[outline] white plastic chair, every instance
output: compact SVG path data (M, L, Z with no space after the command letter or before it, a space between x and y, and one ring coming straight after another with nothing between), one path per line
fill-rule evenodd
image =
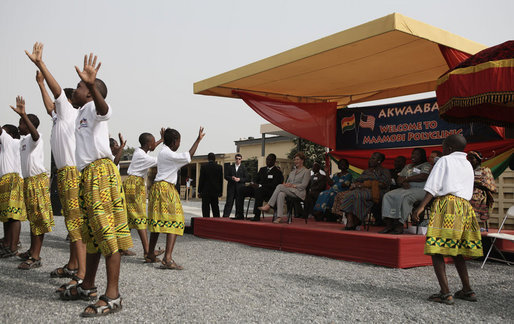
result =
M514 206L511 206L508 210L499 228L497 233L488 233L487 237L492 237L493 239L489 250L482 264L481 268L483 268L487 260L490 259L506 263L510 266L512 262L506 260L505 256L503 254L495 245L496 240L499 239L508 240L514 242L514 235L503 233L501 232L506 221L509 216L514 218ZM491 251L493 247L497 250L503 259L499 259L491 257L489 257Z

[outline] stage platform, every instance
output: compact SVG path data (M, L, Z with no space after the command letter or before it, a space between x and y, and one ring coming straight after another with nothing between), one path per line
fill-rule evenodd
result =
M272 217L266 217L259 222L252 222L248 220L235 220L227 218L209 218L193 217L193 235L204 238L237 242L252 246L278 250L323 256L337 259L367 263L396 268L406 268L431 265L431 258L423 254L425 236L409 234L396 235L382 234L376 233L383 228L371 226L369 231L342 231L343 225L335 223L309 221L306 225L304 219L294 219L292 224L275 224L271 222Z

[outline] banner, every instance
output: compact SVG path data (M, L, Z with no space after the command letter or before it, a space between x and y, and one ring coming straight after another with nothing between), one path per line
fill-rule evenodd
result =
M408 147L441 145L443 139L452 134L463 134L469 143L478 142L502 140L501 130L496 130L487 125L475 123L465 124L454 124L446 122L439 117L439 107L435 98L430 98L419 100L375 106L337 109L337 135L336 144L337 150L363 150Z

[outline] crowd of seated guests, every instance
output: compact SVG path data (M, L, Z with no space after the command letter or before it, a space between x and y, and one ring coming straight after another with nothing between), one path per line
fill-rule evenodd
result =
M330 216L335 197L339 193L348 190L352 182L352 174L348 171L349 167L349 162L344 158L338 161L338 167L340 171L328 178L328 185L331 187L327 190L323 191L319 194L314 207L313 214L316 220L319 221L326 219L327 220L332 220L334 219Z
M305 155L299 151L294 160L295 167L284 184L277 186L268 204L258 209L266 211L273 207L277 208L279 218L276 222L285 222L283 206L286 197L301 198L304 202L303 217L313 216L318 221L332 221L346 217L346 225L343 230L354 230L365 221L372 209L376 220L382 219L386 227L378 233L402 234L405 226L408 222L415 203L421 201L425 195L424 186L432 167L443 154L439 151L432 151L428 157L424 148L413 148L409 162L404 156L397 156L394 161L394 168L389 170L381 166L386 157L381 152L374 152L368 160L368 167L361 175L354 179L349 171L349 162L345 158L338 161L339 172L329 177L322 174L320 163L314 163L311 171L304 167ZM470 151L467 158L475 171L475 185L471 203L477 215L485 223L489 217L489 209L493 203L492 193L498 192L490 169L480 165L484 157L478 152ZM330 171L327 166L326 173Z
M354 230L362 223L374 204L378 204L383 196L389 189L391 181L390 171L381 165L385 158L384 154L375 151L371 156L368 162L368 168L357 178L356 178L347 191L338 193L335 198L332 210L334 214L342 216L345 214L347 221L344 230Z
M411 158L411 163L405 166L398 175L397 182L399 188L389 191L384 195L382 203L382 218L386 226L380 233L402 234L404 225L408 220L408 218L416 201L421 201L425 195L424 186L430 172L432 165L427 160L426 153L423 148L416 148L412 151Z

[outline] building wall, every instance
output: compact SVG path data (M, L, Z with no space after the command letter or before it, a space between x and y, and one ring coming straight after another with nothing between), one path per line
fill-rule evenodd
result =
M265 156L273 152L279 158L286 158L289 153L294 146L294 144L291 139L291 141L278 142L270 143L266 142L265 147ZM261 156L261 143L257 143L259 144L240 145L240 149L239 153L243 156L244 159L253 158L251 157L260 158Z
M498 194L493 194L495 202L490 213L489 226L497 228L503 220L509 208L514 205L514 172L508 168L496 181L498 189ZM514 218L508 218L505 224L505 229L514 229Z

